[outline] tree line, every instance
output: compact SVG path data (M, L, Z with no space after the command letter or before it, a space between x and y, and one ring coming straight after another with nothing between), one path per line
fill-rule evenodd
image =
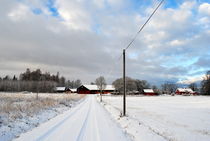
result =
M28 67L25 72L21 73L19 76L19 78L14 75L15 76L11 77L7 75L6 76L2 78L0 76L0 91L17 92L23 91L38 92L54 92L55 88L55 87L60 86L58 87L63 87L65 86L71 88L76 88L80 86L81 84L81 80L77 79L79 80L72 81L68 80L66 82L66 78L64 76L60 76L58 71L57 74L51 74L48 72L42 73L40 69L35 69L37 70L31 71Z
M126 77L126 89L127 93L134 94L143 93L143 89L153 89L155 93L164 94L171 94L175 92L178 87L179 86L175 83L171 82L166 82L161 85L159 89L157 86L149 84L150 83L145 80L134 79L129 77ZM200 88L196 83L192 83L187 86L192 89L194 91L198 92L203 95L210 95L210 71L208 71L203 79L200 84ZM123 90L123 78L118 78L120 79L116 79L112 84L119 93L120 94L122 94Z
M60 76L59 72L56 73L58 74L51 74L48 72L42 73L40 69L35 69L37 70L31 71L28 67L25 72L21 73L19 76L19 78L15 76L11 77L7 75L1 78L0 76L0 91L17 92L23 91L38 92L54 92L55 88L59 86L59 87L78 88L82 83L80 79L79 79L71 81L66 79L64 76ZM167 82L163 83L160 88L154 85L149 84L146 80L142 80L130 78L131 77L126 77L126 90L132 94L139 93L143 93L143 89L147 89L149 88L153 89L156 93L167 94L173 93L178 87L177 83ZM206 95L210 95L210 71L208 71L205 76L201 82L200 87L195 83L192 83L187 86L192 89L194 91L200 92L200 94ZM119 93L123 92L123 78L119 78L114 81L113 82L112 84ZM93 84L95 83L90 83Z

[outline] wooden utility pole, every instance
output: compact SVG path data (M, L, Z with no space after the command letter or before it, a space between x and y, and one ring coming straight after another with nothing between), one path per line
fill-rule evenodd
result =
M125 69L125 49L123 49L123 116L127 115L126 114L126 79L125 81L126 77L125 79L126 75L125 72L126 74Z
M123 94L123 116L127 115L126 114L126 80L125 75L126 77L125 66L125 51L130 47L137 37L140 32L142 31L145 26L149 21L161 5L164 1L165 0L162 0L155 9L146 21L142 26L139 31L138 31L134 37L125 49L123 49L123 91L124 89Z
M100 102L102 102L102 85L101 83L100 94Z

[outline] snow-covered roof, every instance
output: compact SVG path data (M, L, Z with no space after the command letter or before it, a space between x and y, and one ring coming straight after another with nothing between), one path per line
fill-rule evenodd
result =
M56 87L56 91L65 91L66 88L64 87Z
M146 93L154 93L153 89L144 89L142 90Z
M194 91L190 88L178 88L176 89L180 92L187 92L192 93Z
M114 86L112 85L106 85L105 91L106 90L115 90Z
M98 89L97 85L82 85L85 87L90 90L98 90ZM114 86L112 85L106 85L105 91L106 90L115 90Z
M76 89L69 89L73 92L76 92L78 90Z

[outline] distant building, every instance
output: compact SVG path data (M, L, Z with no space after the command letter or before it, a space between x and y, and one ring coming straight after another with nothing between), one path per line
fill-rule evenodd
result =
M194 91L190 88L177 88L175 92L177 95L191 94L195 95L199 94L198 93Z
M72 89L71 87L70 91L71 89L71 93L77 93L77 89Z
M56 87L55 90L55 92L60 93L77 93L77 89L73 89L65 87Z
M98 85L82 85L78 88L77 89L77 93L80 94L99 94L100 92L100 91L97 86ZM107 94L113 92L114 92L115 89L114 86L110 85L106 85L106 87L104 91L103 89L103 94Z
M66 87L56 87L55 90L55 92L59 93L63 93L66 92Z
M155 95L159 95L152 90L154 89L143 89L143 93L144 95L148 95L152 96Z
M66 91L66 93L77 93L77 89L67 88Z

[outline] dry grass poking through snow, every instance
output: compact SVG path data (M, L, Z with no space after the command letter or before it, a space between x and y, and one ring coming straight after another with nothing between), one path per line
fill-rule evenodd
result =
M38 95L38 99L37 100L37 95L32 93L27 94L19 93L0 93L0 127L2 123L3 124L8 124L6 123L16 119L20 119L26 116L32 116L40 112L49 108L63 106L71 107L73 102L75 102L79 100L83 97L85 97L83 95L73 94L47 94L42 93Z
M54 117L59 114L63 113L65 111L70 109L70 107L75 105L78 101L84 97L84 95L72 94L60 94L40 93L38 96L38 100L36 93L0 93L0 141L10 141L16 137L18 137L20 134L38 126L42 123Z

